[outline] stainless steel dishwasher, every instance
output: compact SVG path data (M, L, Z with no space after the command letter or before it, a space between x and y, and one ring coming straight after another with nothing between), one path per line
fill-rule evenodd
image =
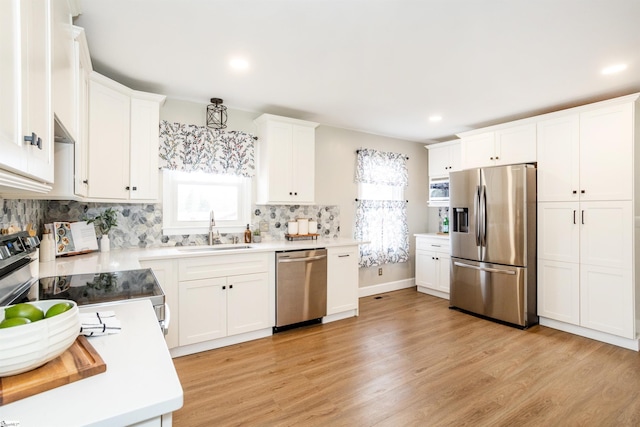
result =
M327 295L327 249L315 249L313 250L303 250L276 252L276 325L273 332L281 331L296 326L320 321L322 317L326 315Z

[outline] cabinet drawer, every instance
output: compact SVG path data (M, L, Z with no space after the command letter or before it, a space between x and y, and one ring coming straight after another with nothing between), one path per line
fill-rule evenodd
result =
M448 240L435 238L426 238L420 237L416 239L416 250L426 250L439 252L444 253L450 253L450 244Z
M229 255L221 255L202 257L180 259L179 262L178 272L180 281L191 280L195 280L207 278L266 272L268 271L268 254L264 253L257 253L255 254Z

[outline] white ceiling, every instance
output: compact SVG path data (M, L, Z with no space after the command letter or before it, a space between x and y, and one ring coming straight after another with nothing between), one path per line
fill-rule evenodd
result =
M164 94L171 98L207 103L211 97L221 97L228 108L284 115L329 125L420 142L448 140L457 132L640 91L640 0L81 0L82 13L74 22L85 29L95 70L135 89ZM227 62L238 54L250 61L250 68L243 72L232 71ZM599 73L604 66L620 62L628 63L628 69L620 74L605 76ZM434 114L442 115L442 121L434 124L427 119Z

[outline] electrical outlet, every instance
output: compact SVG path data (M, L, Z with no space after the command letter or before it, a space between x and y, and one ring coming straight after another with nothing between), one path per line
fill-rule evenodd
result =
M381 276L383 275L383 270L384 269L380 268L378 270L378 275Z

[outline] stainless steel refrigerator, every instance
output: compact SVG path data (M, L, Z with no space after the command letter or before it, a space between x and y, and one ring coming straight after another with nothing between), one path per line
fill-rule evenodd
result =
M464 311L523 328L538 323L536 289L536 168L531 165L512 165L451 172L450 177L450 217L451 263L450 306Z

